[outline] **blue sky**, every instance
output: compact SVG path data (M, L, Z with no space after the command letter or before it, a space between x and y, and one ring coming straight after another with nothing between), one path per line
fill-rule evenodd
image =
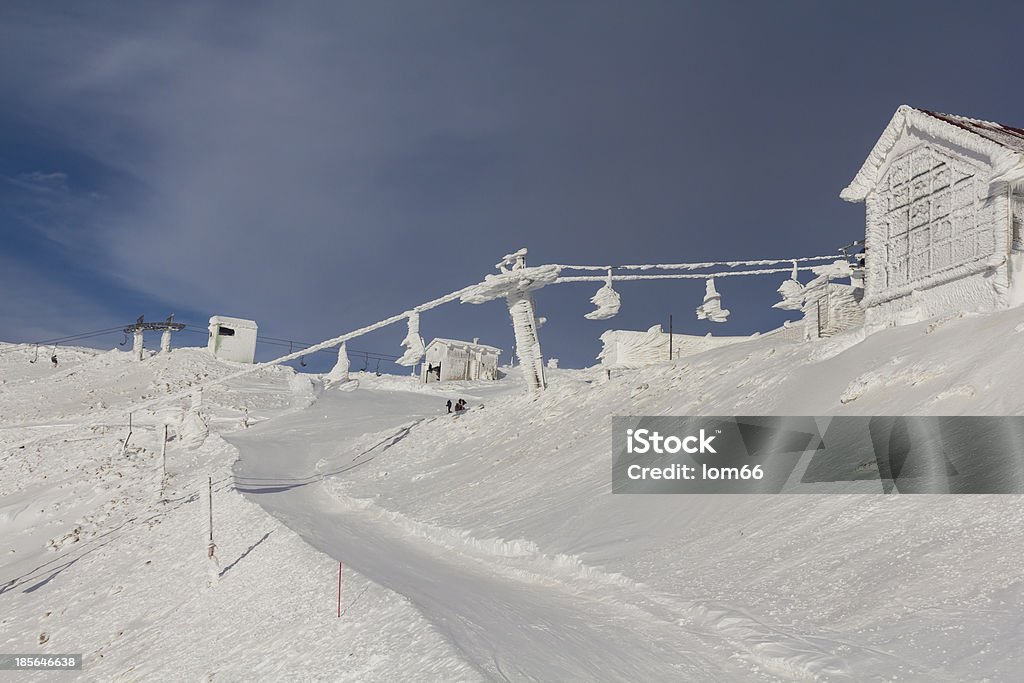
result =
M1024 92L1013 86L1023 11L1016 3L868 2L541 2L47 3L13 1L0 8L0 340L28 341L167 316L201 324L212 314L254 318L269 336L313 342L367 324L482 278L502 254L526 245L534 264L758 259L827 253L863 234L863 208L837 198L900 103L1024 126ZM717 326L694 317L704 291L701 282L622 285L623 313L605 323L584 320L595 285L565 285L538 294L544 352L575 368L593 362L604 329L645 329L674 315L677 331L738 335L777 326L784 316L771 308L780 277L718 282L731 321ZM513 336L505 308L450 305L422 317L423 336L475 337L508 350ZM351 346L397 355L405 329L396 326Z

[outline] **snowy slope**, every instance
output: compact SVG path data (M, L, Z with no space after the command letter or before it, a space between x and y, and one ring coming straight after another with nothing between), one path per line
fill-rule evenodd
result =
M489 570L534 583L558 582L574 591L597 592L602 602L642 609L638 624L666 623L678 626L676 656L700 631L705 649L721 655L707 677L739 658L751 678L763 673L798 679L1012 680L1021 663L1021 613L1016 607L1023 572L1008 548L1024 537L1024 506L1015 496L610 496L610 416L620 414L1013 414L1021 412L1014 343L1024 329L1024 313L1012 311L889 330L863 340L856 333L815 344L754 340L655 369L624 371L605 384L599 371L554 371L550 390L538 401L516 392L497 397L458 420L425 421L363 467L346 468L353 457L381 439L377 434L342 448L320 449L319 472L332 473L326 484L338 500L333 511L349 520L368 518L385 529L488 564ZM444 620L419 604L433 597L386 575L433 619ZM336 536L328 552L360 552ZM532 646L505 654L514 662L527 662ZM480 655L474 662L488 676L502 675ZM472 654L472 637L468 634L459 647ZM269 507L284 518L294 511Z
M1016 496L613 496L610 492L610 417L625 414L1019 414L1024 408L1015 346L1024 338L1024 310L889 329L864 339L855 332L811 345L759 338L664 365L603 376L603 370L549 370L549 391L533 400L514 375L494 384L424 388L408 378L361 376L358 382L327 389L286 369L266 370L203 395L212 434L196 451L172 441L170 503L159 502L158 430L169 421L175 434L183 407L133 416L137 428L125 458L119 454L127 422L116 418L118 409L237 369L188 349L133 364L125 353L82 354L59 369L28 367L24 348L0 355L0 446L96 414L111 417L103 426L52 444L0 451L0 563L0 651L85 652L85 680L174 679L491 680L1016 680L1024 659L1024 612L1020 608L1023 571L1012 550L1024 540L1024 505ZM214 478L218 570L206 567L204 490L207 475ZM337 559L345 563L345 618L336 618ZM474 408L459 418L446 415L443 402L464 396ZM255 426L242 428L246 410Z
M64 351L60 368L28 363L30 351L0 346L0 443L12 444L51 425L67 425L102 412L110 421L65 439L0 454L0 651L15 653L83 653L86 659L82 680L268 680L347 677L352 680L392 680L396 666L416 667L426 680L473 679L472 673L403 599L351 573L345 577L346 590L355 597L341 621L336 616L337 566L233 490L230 468L238 453L216 434L241 428L246 412L253 421L308 407L315 398L314 384L282 367L260 372L257 376L206 392L203 409L214 433L193 451L180 444L182 406L133 415L134 430L125 456L120 453L128 422L120 408L237 370L240 366L216 361L200 350L183 349L136 364L125 352ZM217 565L212 568L206 558L208 508L205 499L208 476L213 478ZM166 502L161 502L159 434L165 421L171 424ZM18 680L47 680L47 674L22 674Z

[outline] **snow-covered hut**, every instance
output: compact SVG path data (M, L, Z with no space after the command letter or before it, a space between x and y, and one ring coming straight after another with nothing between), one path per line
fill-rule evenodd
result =
M476 339L472 342L441 338L435 338L426 346L424 358L422 362L421 378L424 383L443 381L494 380L498 378L497 365L501 350L495 347L481 344Z
M1013 289L1014 275L1021 267L1021 225L1024 218L1024 130L984 121L903 106L899 107L854 179L841 193L843 200L866 203L866 245L863 305L868 326L878 327L968 311L991 311L1021 302L1023 297Z
M257 339L257 325L255 321L223 316L212 316L209 321L209 331L208 350L216 357L232 361L246 363L252 363L254 359Z

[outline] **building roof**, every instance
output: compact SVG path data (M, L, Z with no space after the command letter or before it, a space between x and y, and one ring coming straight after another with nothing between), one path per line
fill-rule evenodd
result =
M1018 182L1024 178L1024 129L1007 126L997 123L955 115L942 113L901 105L897 110L853 180L839 195L846 201L863 201L874 187L889 153L907 128L912 127L929 136L950 142L988 158L995 171L993 181L1005 181Z
M252 320L215 315L209 319L209 323L211 326L216 325L224 325L237 328L257 330L257 323Z
M1008 149L1024 153L1024 129L1016 128L997 123L956 115L946 114L924 110L919 110L932 117L958 127L994 142Z
M457 346L469 349L475 349L492 352L499 355L503 351L499 348L483 344L445 338L435 338L427 345L426 349L437 343L442 343L451 346Z

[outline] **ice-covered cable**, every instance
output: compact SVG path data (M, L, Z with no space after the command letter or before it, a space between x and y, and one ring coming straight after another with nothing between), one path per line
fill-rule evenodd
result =
M16 451L21 448L103 423L112 417L125 416L132 412L169 403L190 397L194 391L224 384L228 382L298 358L309 353L333 347L341 343L403 320L415 313L426 311L455 300L475 290L478 285L474 284L430 301L388 318L272 360L256 364L225 376L192 386L185 390L172 394L147 400L103 416L99 416L13 445L6 450Z
M605 265L601 266L579 265L557 265L561 270L599 270L603 271L611 269L616 270L699 270L718 266L725 267L739 267L772 265L786 263L795 263L833 261L841 257L835 253L831 255L796 258L725 261L714 261L695 263L655 264Z
M739 271L724 271L712 273L676 273L654 274L629 274L612 276L612 281L633 281L667 279L694 279L705 280L712 278L747 276L787 273L791 272L792 268L773 268ZM590 282L607 282L607 276L584 275L580 276L559 276L553 283ZM798 271L813 271L814 266L798 267Z

